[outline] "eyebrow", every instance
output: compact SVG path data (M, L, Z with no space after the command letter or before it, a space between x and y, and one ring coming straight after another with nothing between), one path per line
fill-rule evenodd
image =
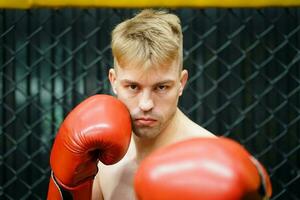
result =
M167 80L161 81L157 83L155 83L155 85L159 85L168 84L174 84L175 82L175 81L170 79L169 81L169 79Z
M164 80L156 83L153 85L157 85L170 84L174 84L175 82L175 81L171 79L166 79L168 80ZM126 79L124 79L120 81L122 84L130 84L141 85L137 82L132 80Z
M139 83L128 79L124 79L120 81L122 84L137 84Z

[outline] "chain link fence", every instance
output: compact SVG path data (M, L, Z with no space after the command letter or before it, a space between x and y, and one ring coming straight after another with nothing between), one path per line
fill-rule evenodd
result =
M238 140L265 165L271 176L274 192L272 200L293 200L300 199L299 187L300 183L300 156L299 152L300 120L300 8L266 8L264 9L180 9L172 10L181 17L184 34L184 66L189 70L190 78L184 94L180 101L180 108L199 124L218 135L222 135ZM136 10L126 9L32 9L30 10L0 10L0 126L0 199L46 199L49 176L49 152L58 127L68 112L77 104L85 98L95 93L111 93L107 76L108 70L112 64L110 45L110 32L117 23L131 16Z

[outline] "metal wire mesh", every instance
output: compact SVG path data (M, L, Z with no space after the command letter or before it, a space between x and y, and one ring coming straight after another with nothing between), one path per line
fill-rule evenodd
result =
M265 9L182 9L172 10L181 17L184 34L184 65L189 71L190 78L184 94L180 101L180 108L194 120L214 133L233 138L239 141L264 164L271 175L274 192L272 199L296 200L300 199L299 188L300 178L299 163L300 105L300 8L267 8ZM57 129L69 110L85 98L96 93L111 93L106 73L112 64L110 48L110 32L117 23L131 16L136 11L129 9L34 9L30 10L0 10L0 101L1 105L0 120L1 127L0 138L0 199L45 199L49 180L49 154Z

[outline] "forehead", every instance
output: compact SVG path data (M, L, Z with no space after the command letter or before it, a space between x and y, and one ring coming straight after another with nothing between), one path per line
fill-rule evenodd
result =
M179 78L179 68L177 64L177 62L170 63L172 64L161 66L149 66L145 67L137 64L132 64L124 66L116 66L117 76L121 81L124 80L128 80L141 83L146 83L153 84L157 82L160 82L168 80L175 81Z

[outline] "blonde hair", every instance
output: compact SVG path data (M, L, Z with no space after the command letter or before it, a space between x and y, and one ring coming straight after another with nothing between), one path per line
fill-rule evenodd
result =
M114 62L118 62L120 66L134 62L139 64L145 67L153 65L158 66L163 66L177 59L181 71L182 67L182 32L179 18L176 15L168 13L165 11L157 11L150 9L145 9L134 17L123 22L116 26L112 33L112 41L111 45L114 58ZM144 64L148 62L148 65Z

